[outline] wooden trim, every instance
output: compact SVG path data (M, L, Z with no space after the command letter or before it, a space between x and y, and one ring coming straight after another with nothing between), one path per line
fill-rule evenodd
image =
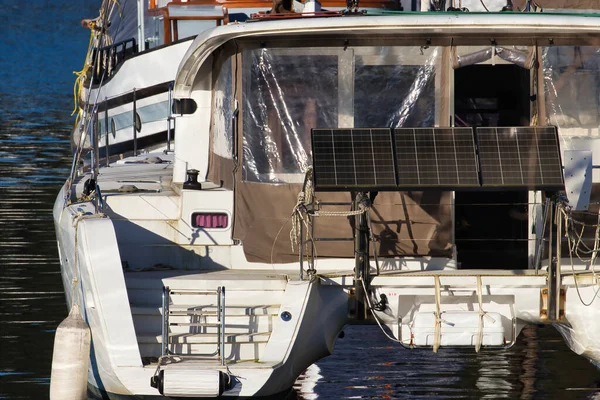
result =
M217 16L216 14L215 16L209 15L203 15L199 16L169 16L169 19L173 21L180 20L215 20L220 22L220 21L224 19L224 15Z
M227 7L223 6L223 15L224 19L223 20L223 24L225 25L229 24L229 12Z
M169 18L168 21L169 27L172 31L173 35L173 40L177 41L179 38L178 32L178 28L177 19L175 19Z

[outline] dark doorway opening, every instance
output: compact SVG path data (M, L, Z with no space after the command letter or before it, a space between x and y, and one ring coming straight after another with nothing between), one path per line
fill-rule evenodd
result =
M457 259L462 269L528 269L528 191L495 191L493 192L455 192L455 241L457 252ZM512 65L474 65L455 70L455 126L529 126L530 119L529 70Z

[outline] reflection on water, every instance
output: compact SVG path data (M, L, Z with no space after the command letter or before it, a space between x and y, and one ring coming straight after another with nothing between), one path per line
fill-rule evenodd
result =
M43 0L30 0L26 2L3 2L0 48L0 399L47 399L54 332L57 325L67 314L59 268L51 211L55 196L67 173L70 159L69 134L73 122L69 115L73 107L72 86L74 76L72 72L81 68L89 34L79 26L81 19L95 16L98 11L99 1L78 0L54 2Z
M52 2L45 0L30 0L3 5L2 36L0 43L0 399L46 399L48 395L53 336L57 325L67 314L60 274L51 211L54 198L68 171L70 159L69 132L73 123L68 114L72 108L72 71L80 69L88 37L78 24L81 19L96 16L99 1L73 0L66 2ZM351 398L404 399L497 398L526 399L600 399L597 388L600 374L591 364L569 351L553 328L527 327L514 347L504 351L485 351L478 355L471 349L458 350L442 349L437 355L428 350L406 350L388 341L374 326L354 326L346 328L346 337L337 341L335 355L313 365L299 378L289 399L340 399Z
M335 354L310 367L297 381L295 387L295 398L308 400L319 399L375 398L380 399L589 399L600 399L600 372L584 359L573 354L565 345L557 332L551 326L543 327L528 326L523 331L517 342L510 350L483 350L479 355L472 349L441 349L437 355L426 349L407 350L386 340L376 327L366 326L352 326L345 329L346 335L336 343Z
M8 113L4 109L0 139L0 349L0 398L10 398L43 399L47 397L54 330L65 315L66 309L57 257L51 210L58 186L67 172L65 165L69 142L59 136L67 137L65 127L49 124L32 127L13 114Z

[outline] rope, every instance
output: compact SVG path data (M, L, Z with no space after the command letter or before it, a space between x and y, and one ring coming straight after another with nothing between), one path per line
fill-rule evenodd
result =
M96 31L96 21L90 21L88 25L90 29L90 37L88 45L88 49L86 55L84 65L81 71L72 71L76 76L73 92L74 98L74 109L71 114L71 116L75 114L79 109L79 112L76 118L75 125L77 126L82 111L79 106L79 99L81 95L82 88L85 81L85 78L91 66L90 56Z
M367 206L359 206L359 210L349 211L316 211L312 214L315 216L326 217L340 217L355 216L363 214L367 211L369 207Z
M441 314L441 287L440 283L439 276L435 275L434 277L435 289L435 299L436 311L434 312L435 318L435 327L433 348L433 352L436 353L438 352L441 342L441 325L442 321Z
M309 214L308 207L315 203L313 176L313 169L310 165L305 172L305 177L302 191L298 193L296 205L293 208L291 216L292 224L289 237L290 237L291 249L295 253L295 245L301 246L302 240L300 236L301 224L304 224L306 231L306 241L307 251L304 253L308 255L308 244L314 242L314 239L310 233L312 226L310 216L315 217L343 217L354 216L367 213L370 208L369 203L359 203L359 210L341 211L328 211L314 210ZM316 258L316 249L314 256Z
M74 257L72 285L73 296L72 301L72 306L77 305L81 308L79 294L78 285L80 281L79 259L78 256L78 228L80 220L86 219L103 218L105 214L86 214L82 211L78 211L73 217L72 223L72 227L75 228L74 249Z
M580 234L576 235L578 240L574 245L572 242L573 238L571 234L569 234L569 225L574 232L574 227L568 223L577 223L567 212L564 206L559 206L560 211L564 217L566 226L565 235L567 237L569 249L569 256L573 278L577 294L580 301L584 306L588 307L592 305L598 296L600 289L600 283L596 275L595 264L597 258L597 254L600 249L600 209L598 213L598 221L595 227L596 227L593 250L591 249L581 241L585 226L583 226ZM593 280L598 286L591 300L587 303L583 298L578 284L577 277L578 273L574 270L573 255L574 251L581 261L578 253L580 244L584 244L590 251L591 255L589 268L590 268L593 276Z
M385 330L381 324L373 308L371 303L369 294L367 292L366 287L363 280L361 279L361 283L366 296L367 303L368 307L372 314L376 322L381 330L387 338L393 341L398 343L403 344L402 341L389 335Z
M292 252L295 252L294 244L300 245L302 239L300 236L301 223L304 223L307 228L308 233L308 225L303 215L307 214L307 206L313 203L314 199L314 187L312 182L313 178L313 171L312 166L309 166L305 173L305 177L302 191L298 193L297 202L292 211L291 220L292 218L292 226L290 232L290 239Z
M294 244L300 245L301 240L300 233L300 224L305 221L302 214L306 212L305 195L304 191L301 191L298 195L297 202L292 211L291 217L292 223L290 233L291 250L294 252Z
M109 25L109 19L116 3L119 10L119 15L122 16L121 3L117 0L104 0L100 9L98 17L92 20L84 20L83 22L91 31L83 69L79 71L72 72L78 77L75 80L73 92L74 98L74 109L71 115L77 113L74 131L79 127L81 130L76 152L74 156L69 180L73 182L77 164L81 155L83 138L87 133L96 113L98 98L94 100L92 113L88 112L89 108L85 110L79 105L84 84L91 68L94 68L92 61L95 61L97 68L101 63L99 55L93 60L91 55L93 47L107 46L112 45L113 41L107 29ZM89 80L90 89L87 95L87 102L89 106L91 93L92 79ZM115 33L119 33L123 19L120 17ZM103 85L104 73L99 83L99 87ZM67 198L64 206L66 206L71 199ZM97 91L97 98L101 92ZM111 4L112 8L108 10Z
M493 323L495 323L495 319L490 316L487 312L483 310L482 291L482 282L481 277L479 274L477 277L477 292L479 307L479 318L478 333L476 342L475 346L475 350L478 354L483 343L484 319L486 317Z

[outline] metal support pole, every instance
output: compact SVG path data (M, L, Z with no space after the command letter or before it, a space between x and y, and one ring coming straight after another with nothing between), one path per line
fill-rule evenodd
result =
M535 263L535 269L536 275L538 274L544 250L544 246L546 226L549 220L549 215L551 211L552 204L549 198L546 198L543 213L543 217L541 234L541 238L536 238L538 243L536 256Z
M366 214L362 213L355 217L355 275L354 279L355 287L356 311L356 316L358 320L365 320L367 317L367 310L365 306L365 297L369 295L365 291L368 287L370 282L369 275L369 252L368 229ZM358 211L360 203L366 200L366 193L357 193L355 200L355 205L354 209Z
M560 313L561 287L561 268L562 246L562 229L563 217L561 213L559 208L557 208L556 215L557 234L556 241L556 260L554 282L553 280L554 288L554 293L555 295L554 300L555 320L559 320L561 316Z
M548 260L549 260L547 280L548 292L548 319L551 321L555 321L557 316L556 299L557 294L555 291L556 287L554 283L556 279L557 263L556 257L554 255L554 247L553 249L554 241L554 232L550 228L549 243L549 255ZM551 203L549 214L549 220L552 228L552 225L554 221L554 209L555 205ZM558 249L560 238L556 238L557 246Z
M224 352L222 347L221 340L221 287L217 287L217 319L218 325L217 332L218 336L217 343L217 354L220 359L222 359L223 352Z
M136 90L134 87L133 92L133 112L132 116L133 126L133 140L134 144L133 155L137 157L137 137L136 116L137 112L136 107Z
M169 296L170 298L169 291L170 291L169 287L163 287L162 302L163 321L162 332L162 342L161 355L165 357L168 353L169 335Z
M93 157L94 161L92 164L92 176L95 182L99 181L98 180L100 160L99 155L99 130L98 115L97 108L93 115L92 134Z
M108 109L108 105L106 97L104 102L105 110L105 149L106 163L106 167L109 167L109 162L110 164L109 158L110 154L109 153L109 130Z
M173 118L172 117L172 108L173 104L172 97L173 84L172 82L169 86L168 95L168 106L167 127L167 147L166 151L167 153L171 151L171 122Z
M92 176L93 179L94 177L95 165L95 155L94 146L93 148L95 141L95 133L94 133L96 128L95 125L95 114L91 114L90 120L86 134L89 135L89 140L90 144L92 147L92 149L90 153L90 168L91 168L90 172Z
M225 367L225 357L226 359L225 350L225 288L224 286L220 288L221 306L221 341L221 365Z
M300 280L303 280L303 263L304 251L303 253L304 247L303 239L304 235L304 224L300 222L300 228L299 255L299 262L300 266L299 277Z
M314 228L315 222L309 214L307 217L310 223L311 234L310 238L311 248L310 260L308 273L310 278L311 277L316 273L316 270L314 266L315 260L315 251L316 253L315 244L315 239L314 241L315 233ZM312 207L314 212L314 204Z

